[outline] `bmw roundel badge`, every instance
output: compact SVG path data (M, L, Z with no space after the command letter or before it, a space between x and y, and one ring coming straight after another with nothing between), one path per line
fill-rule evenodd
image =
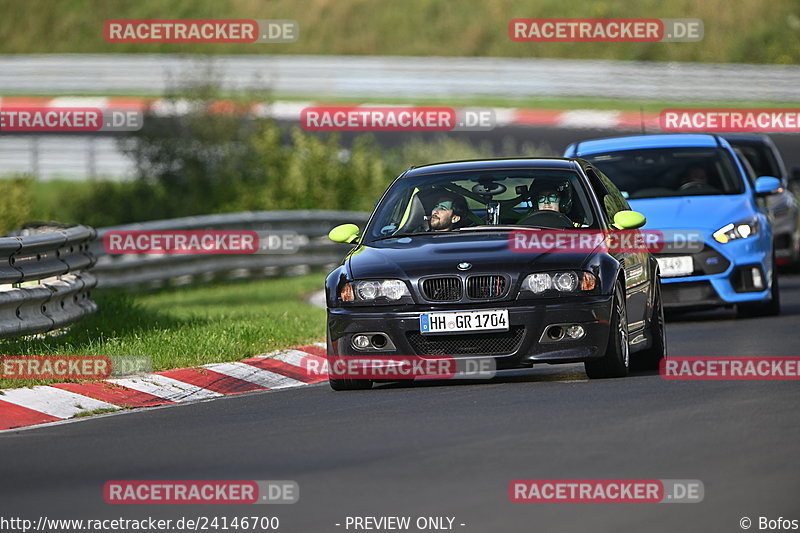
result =
M469 270L472 266L472 264L467 262L462 262L458 264L457 267L459 270L464 271Z

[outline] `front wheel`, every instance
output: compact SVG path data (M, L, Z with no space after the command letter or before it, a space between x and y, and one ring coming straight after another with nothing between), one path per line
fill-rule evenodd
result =
M624 292L621 284L617 281L612 304L612 313L608 343L605 354L600 358L584 362L586 374L589 378L596 379L623 377L628 375L630 358L629 352L626 305Z
M658 370L661 360L667 357L665 323L662 299L661 298L661 286L660 279L657 280L650 324L651 343L650 347L635 354L633 362L635 368L645 370Z
M360 390L370 389L372 386L372 381L368 379L339 379L330 377L330 367L329 370L329 386L335 391ZM331 338L330 328L327 328L326 335L327 349L326 353L328 357L329 367L331 362L330 358L333 353Z
M372 381L368 379L339 379L329 378L329 386L335 391L362 390L370 389L372 386Z

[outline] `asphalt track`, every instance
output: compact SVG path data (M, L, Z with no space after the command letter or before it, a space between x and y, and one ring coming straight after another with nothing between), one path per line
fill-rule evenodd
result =
M0 517L84 518L277 515L283 532L344 532L345 516L455 516L455 530L470 532L740 531L739 520L745 515L757 522L759 516L800 519L800 460L796 454L800 435L800 390L796 381L667 381L652 373L637 373L626 379L587 381L579 364L518 371L486 383L430 383L407 386L383 385L371 391L335 393L325 385L252 394L195 404L98 417L92 420L0 435ZM782 276L783 313L780 317L738 320L721 311L668 322L669 354L676 356L727 355L798 356L797 327L800 314L800 275ZM300 501L292 505L226 506L179 506L107 505L102 498L103 483L121 479L243 479L296 480L300 487ZM705 501L691 504L519 504L508 501L508 482L517 479L699 479L705 486Z

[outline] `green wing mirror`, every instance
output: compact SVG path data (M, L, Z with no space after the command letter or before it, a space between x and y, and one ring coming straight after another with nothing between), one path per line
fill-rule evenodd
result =
M359 230L358 226L354 224L344 224L335 227L328 234L329 239L335 242L351 244L358 238Z
M642 214L638 212L630 210L625 210L615 213L613 226L617 229L636 229L646 225L646 217Z

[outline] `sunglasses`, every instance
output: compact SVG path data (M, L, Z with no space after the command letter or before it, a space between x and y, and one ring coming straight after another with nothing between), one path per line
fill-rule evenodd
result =
M560 195L556 193L551 193L553 194L539 194L537 197L539 203L546 202L554 203L560 200Z
M434 206L433 211L438 210L444 211L451 210L452 210L453 206L453 202L451 201L446 201L438 203Z

